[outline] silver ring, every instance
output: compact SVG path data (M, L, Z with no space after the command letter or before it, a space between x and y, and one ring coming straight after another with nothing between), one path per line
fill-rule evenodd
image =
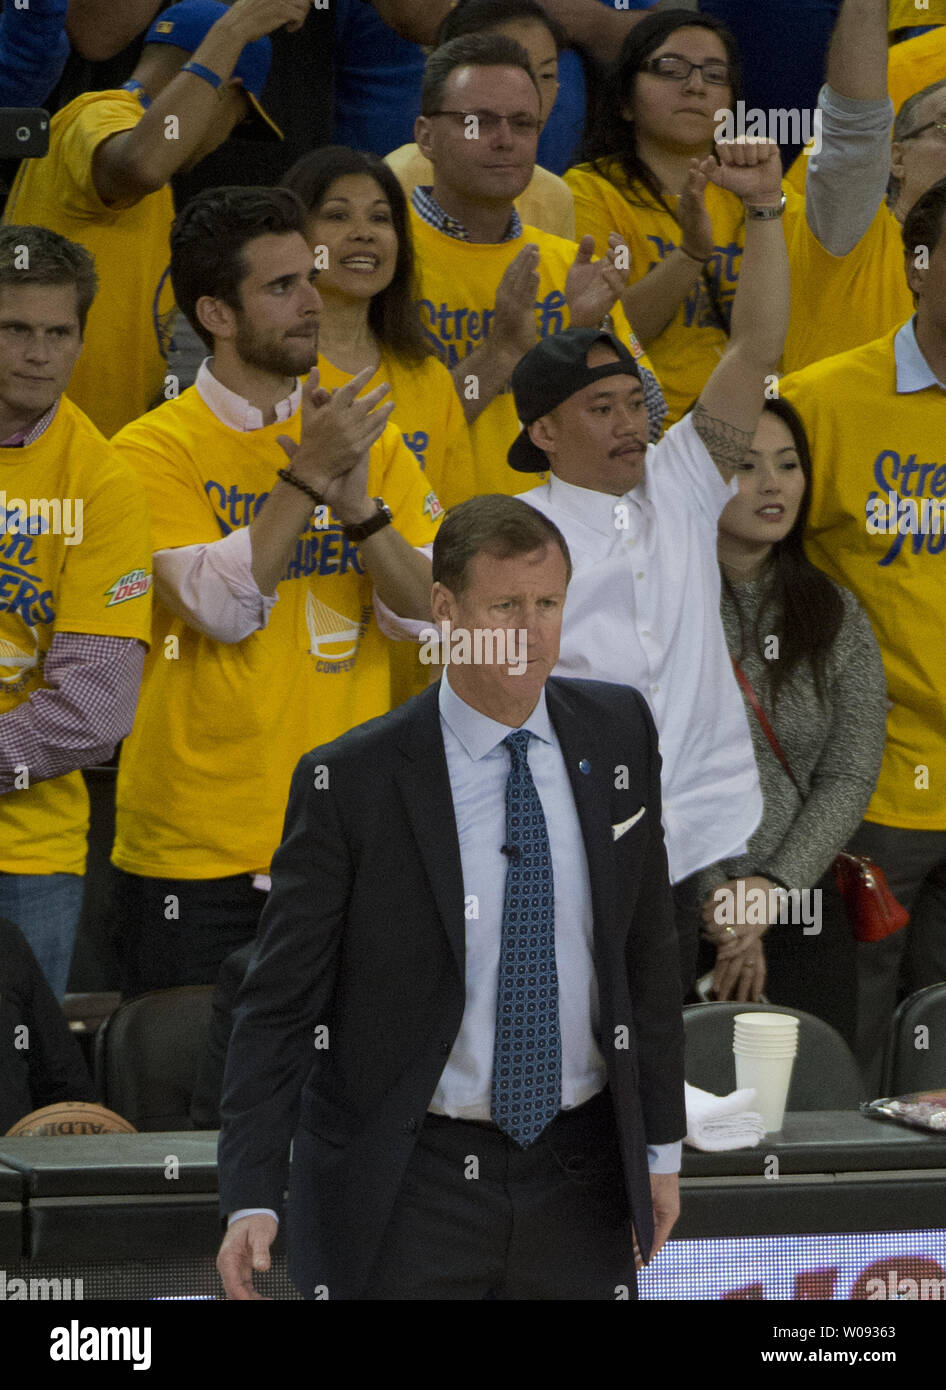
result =
M733 938L737 936L737 933L734 927L730 925L727 925L724 930L726 935Z

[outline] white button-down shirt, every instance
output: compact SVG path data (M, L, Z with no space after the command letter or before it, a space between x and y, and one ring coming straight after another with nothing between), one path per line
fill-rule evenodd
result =
M720 617L720 578L716 551L718 517L738 485L724 483L688 417L674 425L657 445L648 446L643 480L622 498L576 486L555 477L521 497L552 520L566 536L574 568L564 612L562 647L556 674L625 683L637 687L649 702L658 731L662 761L663 818L671 878L674 883L712 862L740 854L761 818L762 800L746 712L732 670Z

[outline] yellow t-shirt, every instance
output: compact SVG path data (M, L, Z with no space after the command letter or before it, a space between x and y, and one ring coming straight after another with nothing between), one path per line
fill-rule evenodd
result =
M469 428L450 373L436 357L430 356L421 364L411 364L384 352L379 368L364 389L363 395L386 380L392 389L386 399L395 402L391 421L400 430L405 442L428 477L429 483L439 498L453 476L468 477L471 467ZM352 375L341 371L321 353L318 364L321 385L332 391L347 383Z
M6 520L0 536L0 718L28 700L35 692L49 687L43 676L43 664L55 633L84 633L150 641L150 585L151 551L145 495L136 478L117 458L106 440L77 407L63 397L51 425L32 445L0 449L0 509ZM62 776L15 789L0 798L0 871L19 874L84 873L90 802L79 770Z
M806 182L808 160L810 156L809 151L814 152L814 142L812 141L801 150L784 175L784 182L793 188L800 196L804 197Z
M623 194L628 185L620 169L612 165L613 182L584 165L569 170L564 177L574 195L578 236L593 234L597 256L605 253L611 231L620 234L630 251L630 283L636 283L680 245L681 231L674 217L659 208L633 206ZM712 302L705 277L700 276L668 325L647 347L668 404L667 426L681 418L696 400L726 349L728 338ZM714 254L706 265L719 308L728 322L736 290L744 242L744 212L741 198L713 184L707 184L706 203L715 234ZM784 218L787 239L791 237L796 218L803 215L802 202L793 191L786 189L787 203ZM667 207L676 210L677 195L666 195Z
M946 24L946 0L888 0L888 27L891 32L901 28L911 28L929 25Z
M946 394L936 386L902 395L896 392L894 330L879 340L815 364L781 382L781 394L795 406L804 421L813 452L813 475L807 549L813 563L855 594L870 616L883 656L890 701L886 747L877 787L866 813L868 820L900 828L946 830L946 643L943 639L946 533L910 534L910 516L900 522L905 533L868 533L869 503L887 504L890 491L919 501L946 498Z
M575 240L575 212L571 193L563 178L536 164L530 183L514 203L522 222L568 240ZM420 152L415 142L402 146L386 155L385 160L395 174L409 202L415 186L431 186L434 182L433 166Z
M888 90L897 113L906 99L931 84L946 78L946 6L939 27L893 46L888 52ZM918 23L926 23L926 19L920 19Z
M231 645L203 635L156 601L152 650L147 664L135 729L123 748L119 771L113 862L124 870L146 876L200 879L266 870L279 843L291 775L303 752L390 708L389 642L379 630L372 606L372 582L353 543L347 540L333 517L316 514L298 543L266 627ZM286 460L278 435L299 439L301 416L244 433L219 421L193 387L126 428L115 441L116 452L138 470L150 499L155 550L213 542L253 520ZM398 431L390 423L371 453L368 492L383 497L394 513L396 530L413 546L430 543L436 531L439 502Z
M888 207L882 203L861 240L846 256L832 256L813 236L803 216L796 225L790 248L792 283L792 312L783 357L783 371L790 374L824 358L848 352L885 334L913 314L913 300L906 281L901 227Z
M19 168L3 217L5 224L41 224L84 246L95 258L100 288L89 313L82 354L71 378L69 395L107 437L149 409L162 388L175 312L169 274L169 234L174 214L171 190L167 186L129 206L102 203L91 177L93 151L109 136L136 126L144 110L130 91L87 92L64 107L51 120L48 156L24 161Z
M488 337L497 287L507 266L527 243L540 246L538 297L535 304L537 339L553 335L568 327L570 316L564 293L565 279L578 249L575 244L525 225L519 237L502 243L472 243L453 238L429 226L411 209L420 291L418 306L425 334L449 369L466 357ZM471 427L472 468L466 477L459 469L442 483L440 498L446 509L472 496L487 493L518 494L523 487L525 475L507 466L507 452L521 430L509 386L481 412ZM619 304L611 312L615 333L629 346L643 366L651 365L632 332Z
M384 352L379 368L364 389L365 394L385 380L392 387L388 398L395 402L390 421L400 430L405 442L414 454L438 498L445 483L456 474L467 478L472 467L468 426L450 374L433 355L418 364L410 364ZM407 640L390 645L392 705L396 705L424 689L430 680L431 668L419 661L420 646ZM352 378L320 354L319 361L320 384L332 391L345 384Z

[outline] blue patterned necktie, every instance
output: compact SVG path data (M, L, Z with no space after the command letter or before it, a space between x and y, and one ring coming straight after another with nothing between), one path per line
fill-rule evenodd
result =
M533 1143L559 1111L561 1099L561 1044L554 931L554 891L551 852L543 809L528 764L529 730L518 730L503 739L510 752L511 764L506 790L506 847L511 851L506 878L499 966L491 1106L493 1122L523 1148Z

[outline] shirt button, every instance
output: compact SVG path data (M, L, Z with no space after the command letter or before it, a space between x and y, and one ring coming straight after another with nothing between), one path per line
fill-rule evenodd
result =
M645 576L643 571L637 571L635 577L639 580L643 580Z
M652 636L650 630L642 630L641 636L648 639Z
M650 688L651 692L655 694L659 692L659 684L652 684Z

